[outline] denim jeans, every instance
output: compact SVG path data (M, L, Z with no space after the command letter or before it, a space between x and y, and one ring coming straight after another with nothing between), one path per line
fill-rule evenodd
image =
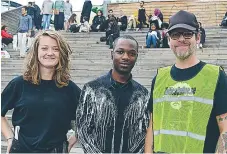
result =
M44 14L43 17L43 28L44 30L48 30L50 25L51 16L53 15L50 14Z
M153 45L155 49L157 46L157 39L155 35L150 35L148 34L146 41L146 47L149 48L151 47L151 42Z

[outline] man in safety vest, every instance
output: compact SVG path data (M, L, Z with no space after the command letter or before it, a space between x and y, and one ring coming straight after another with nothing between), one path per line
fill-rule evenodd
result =
M196 18L194 14L184 11L179 11L170 18L168 31L169 35L169 44L171 49L175 55L176 59L175 65L158 69L157 76L153 79L152 84L149 109L151 113L151 118L147 132L145 147L145 153L159 152L170 153L226 153L227 151L227 77L223 69L219 66L208 64L198 59L196 55L196 47L200 40L199 26Z

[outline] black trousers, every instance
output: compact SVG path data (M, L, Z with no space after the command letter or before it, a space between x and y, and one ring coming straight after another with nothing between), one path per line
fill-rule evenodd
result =
M74 33L79 32L80 26L72 25L71 25L69 29L70 31Z
M149 28L149 24L146 23L146 19L141 19L139 20L139 24L138 28L141 29L142 29L142 24L147 25L147 28Z
M65 141L60 145L59 145L54 148L47 148L40 150L41 149L37 150L34 150L28 149L22 145L21 145L19 141L15 139L13 139L12 145L9 153L68 153L68 143L69 142Z
M90 19L90 15L81 15L80 19L80 23L83 23L83 17L87 17L87 19L88 23Z
M36 28L37 29L39 29L37 30L41 29L42 17L42 15L38 15L40 16L35 16L34 20L34 24Z
M64 12L59 12L59 14L54 16L54 24L55 30L63 30L64 28Z
M2 38L2 43L6 44L7 45L13 42L13 38Z
M202 33L201 36L200 43L203 44L205 43L205 37Z
M168 42L168 38L165 36L163 39L163 43L162 41L163 45L162 48L169 48Z
M122 31L125 31L127 29L127 25L126 24L122 24L120 27L121 32Z
M112 31L106 31L106 45L110 45L109 46L111 49L113 47L113 43L115 39L119 37L119 35L117 34L110 35L112 34Z

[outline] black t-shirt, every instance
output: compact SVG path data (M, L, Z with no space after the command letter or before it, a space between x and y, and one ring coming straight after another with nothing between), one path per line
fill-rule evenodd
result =
M214 96L214 103L208 123L206 137L204 147L204 153L214 153L216 148L217 142L220 135L220 134L216 118L216 116L226 113L227 113L227 101L226 103L227 97L227 77L224 71L222 69L219 74L218 80ZM173 65L170 73L172 77L175 81L185 81L190 79L197 75L202 69L206 64L206 63L201 61L197 64L196 65L186 69L180 69ZM155 82L156 77L153 78L151 89L151 94L148 106L148 110L153 113L153 93Z
M60 88L57 87L54 80L41 80L41 84L36 85L24 80L22 76L20 76L12 80L6 87L2 93L1 116L4 117L8 110L14 109L12 117L12 123L14 127L19 127L19 132L14 134L16 139L18 134L18 141L21 146L25 149L27 149L26 152L45 152L63 143L66 139L66 135L70 127L71 120L75 120L75 114L81 90L76 84L71 81L69 82L68 86Z
M145 8L139 8L138 13L138 20L141 21L141 20L144 21L146 20L146 12Z

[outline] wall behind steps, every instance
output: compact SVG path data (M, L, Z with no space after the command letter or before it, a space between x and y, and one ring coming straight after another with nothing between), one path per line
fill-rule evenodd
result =
M200 1L196 0L192 1L184 1L186 0L177 1L171 0L173 1L158 1L146 2L145 5L147 15L152 15L154 11L155 8L159 8L162 12L164 16L164 22L168 22L169 17L180 10L185 10L194 13L196 16L198 21L202 23L204 27L216 26L220 24L223 18L225 13L227 10L227 0L218 0L214 1L204 0ZM139 5L138 1L137 3L120 3L110 4L108 5L108 9L112 9L114 10L114 14L118 15L120 10L122 10L128 17L136 12L138 12Z

